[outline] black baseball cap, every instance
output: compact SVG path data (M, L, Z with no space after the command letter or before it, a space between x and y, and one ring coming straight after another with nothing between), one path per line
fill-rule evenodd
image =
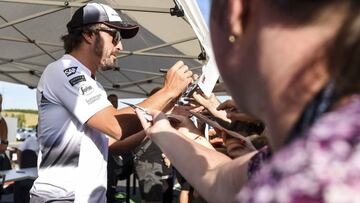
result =
M71 19L69 23L68 21L67 28L69 33L74 30L83 26L91 24L99 23L103 23L108 26L115 29L119 30L122 38L127 39L134 37L137 33L139 29L139 25L128 22L124 20L120 17L119 13L109 6L104 4L96 3L89 3L76 10Z

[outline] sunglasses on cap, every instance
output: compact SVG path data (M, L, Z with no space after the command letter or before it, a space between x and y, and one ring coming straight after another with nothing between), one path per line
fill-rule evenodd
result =
M112 43L113 41L113 44L117 45L121 40L122 39L121 36L120 31L116 30L117 29L105 28L99 28L95 30L97 31L101 31L109 33L113 38Z

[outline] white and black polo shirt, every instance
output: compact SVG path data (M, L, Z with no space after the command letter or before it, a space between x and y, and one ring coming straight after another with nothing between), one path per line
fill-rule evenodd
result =
M85 125L86 121L97 112L111 105L102 86L91 77L91 71L70 55L64 55L62 58L48 65L42 75L37 88L37 101L39 113L39 132L38 137L40 145L39 164L39 176L35 181L31 191L31 195L52 200L73 200L76 202L106 202L107 168L108 138L100 132Z

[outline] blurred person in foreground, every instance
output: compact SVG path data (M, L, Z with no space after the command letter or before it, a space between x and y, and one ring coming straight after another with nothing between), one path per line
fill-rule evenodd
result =
M360 47L360 3L356 0L320 0L316 1L280 0L219 0L213 2L211 16L211 32L214 51L220 73L237 107L246 113L262 120L268 128L268 139L273 155L267 164L263 165L254 177L248 178L249 164L257 158L253 152L232 160L226 156L197 144L183 136L171 126L167 118L161 113L155 110L148 111L153 117L153 122L147 122L137 109L138 115L148 135L157 144L186 179L210 202L357 202L360 198L360 179L358 159L360 155L360 127L359 123L360 111L359 53ZM168 143L177 143L169 146Z
M68 34L62 37L64 43L65 55L58 60L48 65L41 77L37 89L37 100L39 112L39 126L38 137L40 145L38 177L35 181L31 191L31 202L106 202L108 146L121 138L134 134L121 144L126 147L136 138L143 139L144 135L140 124L132 108L115 109L107 99L106 93L101 84L95 80L96 70L107 70L114 67L117 56L123 49L121 40L134 37L138 31L139 26L126 21L113 9L107 5L95 3L89 3L76 10L67 26ZM192 80L192 73L180 60L167 73L164 87L157 93L140 103L141 106L161 110L172 104ZM108 141L106 135L112 137L113 141ZM118 150L127 150L123 148Z

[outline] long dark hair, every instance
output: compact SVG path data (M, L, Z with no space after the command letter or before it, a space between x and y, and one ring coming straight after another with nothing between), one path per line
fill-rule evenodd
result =
M91 24L89 25L83 26L70 31L69 32L68 34L62 36L61 39L64 43L64 45L65 53L68 54L77 48L78 48L83 39L83 35L81 34L90 34L94 33L97 28L100 27L100 24Z
M334 41L329 50L329 63L328 68L330 77L334 80L335 86L335 93L337 97L341 97L353 94L360 92L360 2L357 0L353 0L347 17L334 40Z

